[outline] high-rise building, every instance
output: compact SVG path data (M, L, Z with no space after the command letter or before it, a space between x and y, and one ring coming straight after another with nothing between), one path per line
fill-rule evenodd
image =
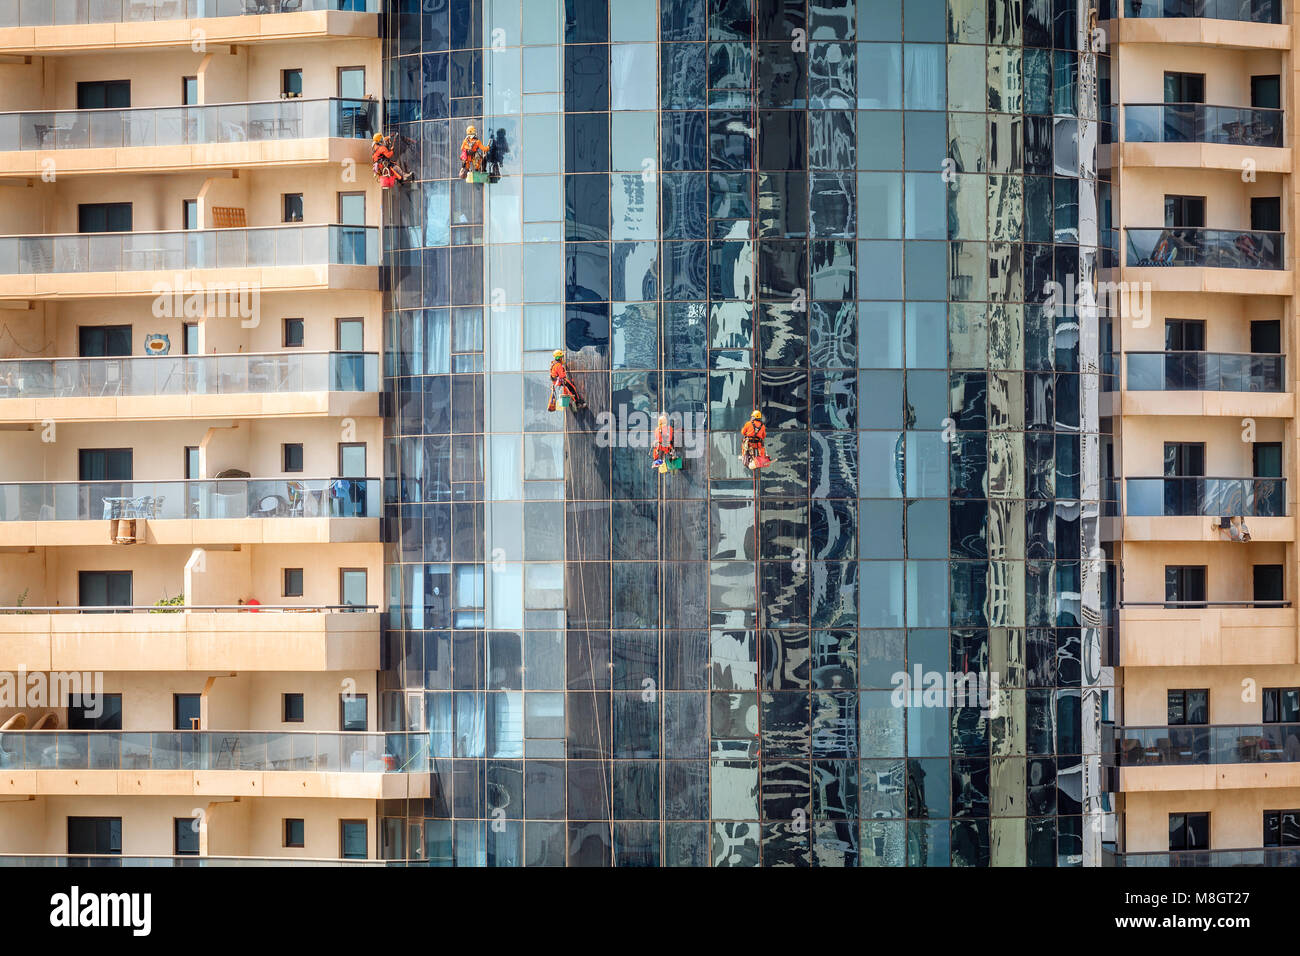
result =
M370 170L369 136L378 128L382 73L377 0L3 0L0 11L0 513L0 862L33 864L278 857L377 860L380 799L427 791L426 750L379 731L377 682L382 594L380 191Z
M1288 453L1295 407L1284 364L1292 325L1284 86L1293 28L1273 0L660 0L11 0L0 16L0 795L0 863L301 860L472 866L1123 866L1283 861L1298 842L1300 702ZM371 169L373 135L389 135L403 181L381 182ZM750 469L740 430L760 412L770 464ZM671 423L681 469L652 464L658 416ZM557 350L583 402L556 401L552 361ZM461 143L472 125L488 161L464 176Z
M1112 685L1104 657L1099 319L1089 303L1065 310L1051 290L1091 283L1107 260L1109 190L1097 166L1105 60L1089 4L987 0L398 0L385 23L385 121L420 153L416 184L385 194L386 622L380 708L391 730L429 732L433 769L429 799L384 807L394 857L457 865L1095 865L1114 833L1101 750ZM459 179L458 145L469 124L494 148L501 174L484 185ZM661 412L676 422L685 467L662 475L651 468L649 432ZM588 407L547 412L551 352L561 348ZM752 473L740 463L740 430L755 408L764 413L772 465Z

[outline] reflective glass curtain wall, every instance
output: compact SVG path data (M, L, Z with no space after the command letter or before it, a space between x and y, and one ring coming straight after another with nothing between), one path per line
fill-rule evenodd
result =
M1076 289L1098 266L1096 61L1089 8L1064 0L387 0L384 26L388 124L405 137L418 182L388 192L385 205L388 625L384 643L384 716L391 728L428 730L437 762L429 798L385 807L384 855L442 865L1075 865L1097 861L1104 827L1099 728L1110 680L1101 662L1096 310L1045 307L1051 280ZM501 180L474 186L456 179L459 140L472 122L495 150ZM648 432L657 413L671 414L687 456L683 471L662 477L649 468ZM588 410L547 413L549 352L563 346ZM755 406L765 412L773 464L753 478L739 463L739 429ZM903 673L913 682L958 675L985 691L964 702L897 692Z

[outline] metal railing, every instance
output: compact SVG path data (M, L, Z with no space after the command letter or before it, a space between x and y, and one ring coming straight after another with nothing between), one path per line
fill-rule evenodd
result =
M1120 608L1141 607L1166 608L1191 608L1195 609L1216 608L1291 608L1292 602L1288 600L1267 600L1235 601L1207 600L1125 601L1120 602Z
M430 769L428 733L187 731L145 732L115 731L37 730L0 732L0 769L106 770L141 771L147 770L356 773L421 773Z
M1300 723L1261 724L1250 725L1223 725L1128 727L1115 727L1116 762L1121 766L1235 764L1300 761Z
M0 112L0 151L14 151L128 147L157 147L300 139L322 137L367 138L376 130L377 102L372 100L294 98L282 100L224 104L116 109Z
M1283 145L1284 114L1283 110L1184 103L1170 104L1128 104L1124 106L1125 140L1131 142L1170 143L1199 143L1247 146L1279 147Z
M1199 18L1233 20L1262 23L1281 23L1282 0L1105 0L1104 9L1100 17L1104 19L1117 14L1130 18Z
M379 517L381 502L381 480L377 478L294 478L258 479L227 478L194 480L154 481L38 482L0 483L0 521L78 521L140 518L157 520L197 519L353 517Z
M1285 356L1273 353L1216 353L1200 351L1166 351L1162 352L1127 352L1127 389L1136 391L1218 391L1279 393L1285 391Z
M1121 867L1164 868L1207 867L1300 867L1300 847L1263 847L1259 848L1194 850L1159 852L1125 852L1112 854L1112 865Z
M228 269L332 264L353 265L379 265L378 228L363 226L290 224L264 227L158 232L117 232L84 234L0 236L0 275L20 275L101 272L165 271L188 269ZM228 288L206 290L214 294L239 292L238 283L231 283ZM186 290L168 290L184 295Z
M313 11L345 11L375 13L379 12L379 0L6 0L0 7L0 27L66 25L143 22Z
M1276 517L1286 515L1286 480L1282 478L1133 477L1126 479L1126 504L1124 514L1131 516L1211 516Z
M1126 265L1132 267L1210 267L1278 270L1284 268L1284 236L1283 232L1176 227L1126 228L1127 250Z
M375 392L379 389L377 352L309 352L295 351L256 353L78 358L0 360L0 398L32 398L174 396L338 391L343 392Z

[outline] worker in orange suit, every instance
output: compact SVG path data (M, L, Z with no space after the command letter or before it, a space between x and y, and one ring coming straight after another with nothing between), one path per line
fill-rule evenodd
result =
M766 427L763 421L762 413L758 410L754 410L749 421L743 426L741 431L743 443L741 461L750 469L768 464L770 460L766 455L764 443L766 436Z
M651 455L654 467L661 467L673 456L674 430L666 415L660 414L657 421Z
M467 128L465 137L462 143L460 154L461 162L460 178L464 179L469 171L482 171L488 154L488 148L478 136L476 128L472 125Z
M553 361L550 368L550 376L552 383L551 403L549 407L551 411L555 410L555 398L557 389L562 390L572 398L576 409L583 409L586 404L568 375L564 360L565 355L563 349L557 349L553 354Z

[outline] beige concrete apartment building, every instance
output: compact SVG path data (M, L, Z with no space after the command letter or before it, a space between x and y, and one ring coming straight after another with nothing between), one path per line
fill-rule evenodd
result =
M1116 741L1119 861L1128 866L1257 863L1300 843L1300 738L1296 530L1295 258L1292 96L1296 95L1295 4L1124 2L1105 27L1110 57L1112 144L1101 151L1111 173L1119 265L1109 276L1132 301L1140 290L1149 306L1111 317L1114 388L1103 395L1101 417L1111 419L1113 444L1106 467L1121 505L1106 522L1117 568Z
M378 800L406 796L421 779L402 736L376 732L381 588L379 195L368 159L381 91L377 4L351 3L122 2L119 10L24 2L0 27L0 676L0 862L55 863L77 856L348 859L379 858Z

